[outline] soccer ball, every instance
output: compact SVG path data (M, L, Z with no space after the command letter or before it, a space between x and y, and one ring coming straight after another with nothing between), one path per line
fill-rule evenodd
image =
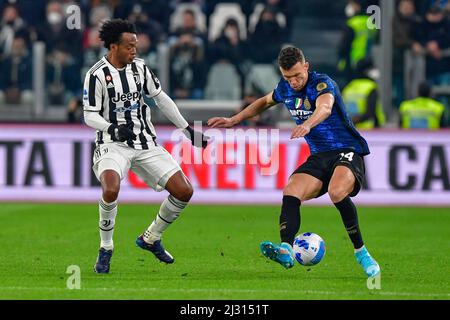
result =
M295 258L299 264L306 266L310 266L318 264L323 258L326 250L324 241L320 236L314 233L308 232L307 233L299 234L295 239L293 245L293 249Z

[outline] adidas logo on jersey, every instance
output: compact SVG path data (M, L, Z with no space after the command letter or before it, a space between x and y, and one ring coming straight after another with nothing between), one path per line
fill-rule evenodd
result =
M137 92L130 93L132 92L122 94L116 93L116 95L112 100L114 103L130 101L135 100L139 100L141 97L141 93Z

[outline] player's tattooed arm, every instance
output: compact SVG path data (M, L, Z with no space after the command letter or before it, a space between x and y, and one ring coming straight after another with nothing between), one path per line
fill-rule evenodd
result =
M295 139L306 136L310 131L313 128L322 122L326 119L331 115L333 105L335 100L333 95L331 93L327 93L319 96L316 101L316 109L310 118L302 124L297 126L292 132L291 139Z
M229 128L234 126L245 120L253 117L263 112L270 107L277 104L272 98L272 92L265 96L258 99L249 105L243 110L230 118L222 117L217 117L209 119L207 123L210 127L217 128Z

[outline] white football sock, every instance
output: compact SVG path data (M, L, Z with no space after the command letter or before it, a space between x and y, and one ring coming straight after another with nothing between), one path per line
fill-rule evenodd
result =
M170 194L169 197L164 200L156 217L152 223L144 233L143 237L145 242L152 244L155 241L161 239L161 236L164 230L166 230L171 223L176 220L183 209L187 206L188 202L184 202L177 199Z
M114 247L113 240L113 236L116 214L117 216L117 200L111 203L107 203L102 198L99 202L99 214L100 218L99 223L100 238L101 240L100 247L101 247L107 250L112 250Z

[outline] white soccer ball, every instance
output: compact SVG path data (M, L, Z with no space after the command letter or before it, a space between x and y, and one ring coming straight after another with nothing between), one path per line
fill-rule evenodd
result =
M297 235L293 244L293 249L295 258L299 264L306 266L310 266L318 264L323 258L325 254L325 244L322 238L318 234L307 232Z

